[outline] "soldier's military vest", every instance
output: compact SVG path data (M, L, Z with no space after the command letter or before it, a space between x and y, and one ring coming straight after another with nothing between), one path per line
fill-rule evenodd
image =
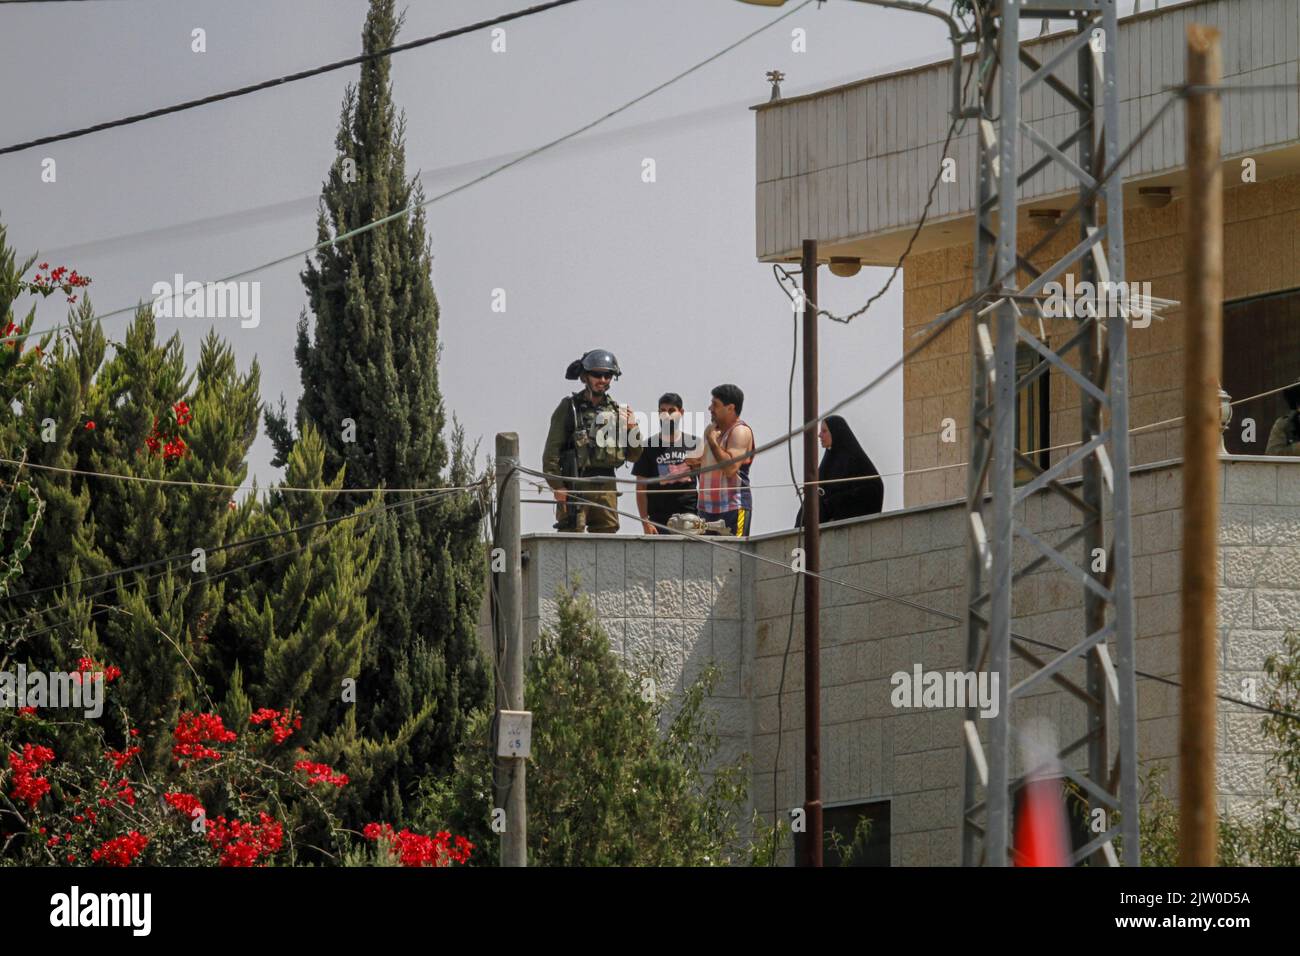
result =
M607 396L599 406L593 406L582 399L582 391L570 396L572 441L579 472L595 469L616 469L626 462L626 452L620 437L620 416L617 404Z

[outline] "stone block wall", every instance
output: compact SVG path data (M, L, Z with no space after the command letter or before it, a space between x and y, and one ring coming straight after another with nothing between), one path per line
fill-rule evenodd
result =
M531 644L541 629L555 625L557 592L572 581L593 600L603 628L631 672L654 677L659 693L678 696L709 662L714 662L722 674L709 705L717 718L716 731L721 739L718 761L732 762L751 749L750 687L752 655L746 644L746 575L738 545L728 550L696 540L650 536L615 536L540 534L525 537L524 607L525 635Z
M890 801L892 865L955 865L960 861L958 821L964 757L960 711L892 707L890 675L902 670L965 670L966 527L963 504L923 506L824 526L822 538L822 797L826 804ZM630 668L656 657L665 663L672 693L712 658L725 675L713 702L727 760L747 751L753 756L751 805L767 816L803 803L803 590L790 565L797 537L791 532L761 536L743 544L633 536L598 539L548 533L526 537L525 616L529 636L555 620L554 590L576 573ZM1242 680L1253 680L1260 702L1267 694L1262 665L1300 613L1300 461L1238 457L1222 461L1220 687L1231 697L1249 693ZM1138 669L1155 677L1179 676L1182 463L1168 462L1139 467L1132 475L1133 570ZM1083 635L1080 587L1063 573L1045 565L1016 588L1013 627L1048 658ZM1221 809L1244 813L1263 795L1266 754L1256 713L1223 702L1219 705ZM1160 763L1177 773L1178 689L1138 677L1138 749L1144 769ZM1046 717L1064 742L1084 733L1083 705L1051 683L1015 704L1018 718ZM1019 518L1050 544L1058 544L1078 523L1072 508L1057 496L1039 493L1023 503ZM1066 667L1065 676L1083 684L1082 662ZM1010 682L1027 674L1027 665L1014 662ZM1031 558L1026 544L1015 557L1019 567Z

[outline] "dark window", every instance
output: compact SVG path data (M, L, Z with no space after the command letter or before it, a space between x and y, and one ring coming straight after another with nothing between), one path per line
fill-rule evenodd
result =
M1234 401L1294 382L1300 375L1300 289L1226 303L1223 308L1223 387ZM1270 431L1275 421L1290 412L1280 393L1233 406L1231 423L1224 436L1226 450L1232 454L1265 454ZM1254 442L1243 441L1243 421L1254 419Z
M1050 372L1045 370L1025 388L1016 390L1016 448L1044 470L1049 466L1049 453L1043 450L1050 446L1050 395L1049 380ZM1024 344L1017 346L1016 376L1018 381L1031 371L1042 359L1034 349ZM1017 483L1027 482L1035 476L1035 472L1017 462L1015 477Z
M845 866L890 867L890 801L878 801L823 808L823 867ZM795 833L796 864L802 861L806 834ZM866 840L855 840L860 821L867 821ZM849 856L849 863L842 862L845 855Z

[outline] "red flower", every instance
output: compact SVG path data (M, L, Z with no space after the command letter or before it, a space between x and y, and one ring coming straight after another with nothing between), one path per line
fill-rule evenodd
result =
M437 866L449 866L453 863L465 863L475 846L464 837L455 837L453 844L451 835L445 831L440 831L433 837L413 833L406 828L395 834L390 824L369 823L363 829L363 835L366 839L374 841L382 839L389 845L390 854L399 857L403 866L410 867Z
M107 682L111 682L122 675L122 670L114 665L103 667L96 662L92 658L83 656L78 661L76 669L73 673L73 679L80 683L83 673L90 673L92 682L98 679L102 674Z
M141 749L139 746L131 746L123 751L117 751L109 750L105 752L104 758L114 764L115 769L120 770L130 761L132 757L139 753Z
M226 729L219 715L204 713L195 714L187 712L182 714L174 732L175 744L173 748L174 759L186 758L219 760L222 756L219 752L205 745L203 741L218 743L230 743L238 737L234 732Z
M96 426L95 422L92 420L88 420L85 426L85 430L95 430Z
M91 852L92 860L98 862L102 860L108 865L122 867L129 866L149 842L148 838L133 830L128 835L116 837L107 841L99 848Z
M262 811L259 824L246 823L236 820L227 821L224 816L208 822L207 838L213 848L221 851L220 865L230 867L252 867L260 856L272 854L281 848L283 837L283 825Z
M199 799L194 795L182 792L171 792L163 795L164 801L190 819L199 814L205 814L205 811Z
M281 744L292 734L293 730L301 728L302 719L301 715L295 715L292 708L286 709L282 712L267 708L262 708L250 714L249 724L258 725L269 722L271 726L273 744Z
M331 766L323 763L314 763L303 759L294 764L294 769L304 771L308 776L308 784L313 785L320 783L330 784L340 788L348 784L349 778L344 774L336 774Z
M158 420L155 419L150 433L145 440L146 446L151 453L158 454L161 448L163 460L170 462L177 460L188 453L188 446L178 433L170 436L159 430ZM192 421L192 412L184 401L176 403L173 407L178 427Z
M163 447L163 454L164 460L169 461L176 460L184 456L188 449L186 444L183 439L178 436L166 443Z
M30 809L34 810L42 797L51 790L47 778L34 775L42 766L53 761L55 756L53 751L47 747L28 743L23 745L22 753L12 752L8 755L9 764L14 773L14 789L10 792L13 799L27 802Z

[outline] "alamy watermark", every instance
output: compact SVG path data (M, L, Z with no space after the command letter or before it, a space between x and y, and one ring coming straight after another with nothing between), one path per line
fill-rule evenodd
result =
M995 672L946 671L924 671L921 664L916 663L911 673L899 671L891 675L891 704L896 708L964 708L970 706L979 707L979 717L996 718L1000 710L999 675Z
M684 412L670 417L657 413L649 414L631 409L635 427L630 429L624 416L606 412L599 413L596 422L596 442L599 447L681 448L689 452L702 450L704 443L702 436L712 419L708 412Z
M18 664L16 671L0 671L0 707L23 709L30 707L60 709L81 709L86 718L97 719L103 714L105 676L103 671L68 672L64 671L47 672L36 670L29 672L24 664Z
M137 937L151 935L152 894L148 892L81 892L78 885L73 885L68 893L55 893L50 898L50 925L57 928L78 927L127 927Z
M256 328L260 323L260 281L221 281L202 283L195 281L186 282L182 274L174 274L174 283L163 280L153 284L151 291L155 298L152 305L154 316L161 318L240 318L242 328Z
M1153 296L1151 282L1136 282L1084 281L1076 283L1072 274L1067 273L1064 285L1057 281L1048 282L1042 287L1047 296L1041 305L1044 316L1051 318L1073 317L1081 315L1098 318L1122 317L1128 319L1133 328L1146 328L1151 324Z

